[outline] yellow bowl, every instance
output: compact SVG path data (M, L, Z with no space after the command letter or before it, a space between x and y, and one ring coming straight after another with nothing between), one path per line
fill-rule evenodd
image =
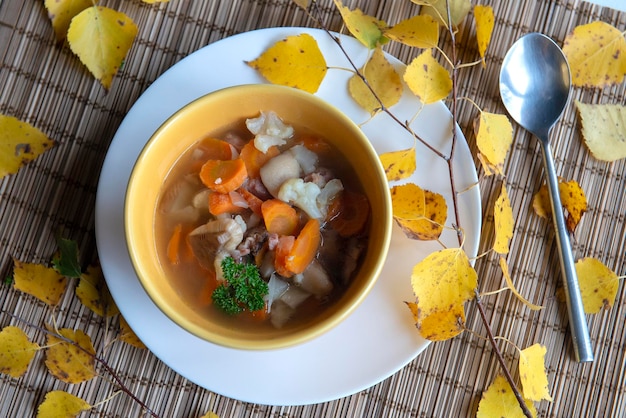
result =
M125 207L125 230L127 245L135 271L143 287L154 303L172 320L186 330L207 341L232 348L256 350L281 348L305 342L329 330L341 322L363 301L374 285L380 273L389 248L392 222L391 198L385 175L377 154L360 128L339 110L315 96L297 89L266 84L231 87L208 94L188 104L167 120L151 137L142 151L132 171L126 194ZM257 116L261 110L273 110L287 123L306 128L322 136L344 155L353 167L371 204L371 218L368 245L358 272L342 296L312 320L295 326L272 329L263 328L258 331L240 330L204 315L189 306L172 286L164 268L159 261L154 227L156 208L164 180L179 157L197 141L238 121Z

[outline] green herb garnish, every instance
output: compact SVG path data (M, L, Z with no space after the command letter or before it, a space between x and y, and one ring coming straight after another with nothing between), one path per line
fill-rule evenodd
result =
M231 257L227 257L222 260L221 265L225 281L216 288L212 294L213 303L219 308L229 315L236 315L246 310L255 311L265 308L264 296L268 294L269 290L268 285L261 277L258 269L256 265L249 263L238 263Z

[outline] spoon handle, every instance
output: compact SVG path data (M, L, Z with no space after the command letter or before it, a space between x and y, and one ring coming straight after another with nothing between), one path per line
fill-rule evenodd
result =
M568 233L566 229L564 215L560 197L557 178L550 146L547 138L540 138L541 140L548 190L550 196L551 206L561 267L569 319L576 359L580 362L593 362L594 356L583 306Z

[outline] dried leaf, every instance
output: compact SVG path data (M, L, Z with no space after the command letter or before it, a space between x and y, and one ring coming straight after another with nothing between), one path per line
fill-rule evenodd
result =
M7 374L15 378L20 377L24 375L37 350L40 348L38 344L30 342L26 334L19 328L12 326L6 326L0 333L0 373Z
M483 68L487 66L484 60L486 51L490 42L495 22L493 10L491 6L477 5L474 8L474 13L476 24L476 37L480 56L483 60L482 62Z
M96 265L92 265L88 267L86 272L81 275L79 283L76 289L76 294L81 302L95 313L104 317L109 317L118 314L119 310L116 305L110 293L103 276L100 266Z
M552 401L548 387L548 379L544 364L544 357L547 350L545 346L539 344L535 344L523 350L520 350L519 369L520 379L522 384L523 394L524 398L534 401L538 401L545 400Z
M603 309L610 309L613 305L617 295L619 284L619 280L616 273L607 267L600 261L594 258L586 258L576 261L575 266L580 288L581 296L585 313L592 314L597 313Z
M390 28L384 30L384 35L390 39L412 47L421 48L433 48L437 47L439 40L439 26L437 22L432 16L424 15L417 15L402 21Z
M334 3L339 11L347 28L353 36L369 49L372 49L389 41L383 36L383 29L387 26L385 22L374 17L363 13L360 9L351 10L343 4L341 0L334 0Z
M42 403L38 406L37 418L73 418L78 416L82 411L86 411L92 408L92 406L82 399L66 392L62 391L52 391L47 393Z
M441 195L422 189L418 186L412 183L409 183L392 187L391 192L394 219L402 229L406 236L411 239L428 240L433 240L438 239L442 232L447 218L447 205L445 199Z
M45 134L29 124L21 121L13 117L0 114L0 180L7 175L16 173L21 167L28 163L53 146L54 142L48 138Z
M587 204L586 197L582 189L575 180L567 181L560 178L558 179L559 194L563 208L567 211L566 224L567 229L573 233L587 209ZM551 219L552 212L547 185L543 184L533 199L533 208L538 216Z
M445 98L452 91L452 81L448 71L433 58L430 48L415 58L406 68L403 78L412 92L425 104L433 103Z
M476 414L476 418L498 418L502 417L511 418L525 418L525 415L510 385L504 376L498 375L489 387L483 394ZM531 400L525 400L526 405L530 411L533 417L537 417L537 411Z
M411 1L431 7L421 7L421 13L424 14L429 15L436 19L443 27L448 27L448 20L447 5L449 3L451 20L453 26L458 26L461 22L468 14L471 9L471 4L470 0L442 0L417 2L413 0Z
M626 157L626 106L622 105L604 104L584 104L579 101L575 101L580 117L582 125L582 132L585 143L594 157L599 160L611 162Z
M314 37L308 34L302 34L295 36L290 36L274 44L253 61L246 63L256 70L271 83L293 87L312 93L317 91L327 72L327 64Z
M382 103L385 108L389 108L397 103L402 95L403 87L400 76L396 71L392 64L388 61L380 47L377 47L370 58L361 70L361 72ZM374 114L382 108L379 102L362 79L356 75L350 78L348 83L349 93L360 106L371 114Z
M95 77L99 80L105 89L109 90L113 78L122 64L133 42L138 30L133 21L125 14L106 7L94 6L86 9L72 19L67 35L70 48Z
M438 341L452 338L464 330L465 317L463 304L474 297L477 281L477 273L470 264L466 254L463 250L454 248L441 250L430 254L413 268L411 279L411 284L416 297L417 311L417 327L421 335L429 340Z
M311 0L292 0L295 4L305 10L307 10L311 2Z
M54 268L50 268L40 264L24 263L14 259L14 288L31 295L51 306L57 306L67 287L67 278L59 274Z
M93 5L93 0L66 0L62 1L58 0L45 0L45 5L55 33L58 42L65 40L70 23L74 17L87 8Z
M513 237L514 221L511 205L506 188L505 184L503 183L501 188L501 192L495 203L494 207L495 241L493 247L494 251L500 254L507 254L509 251L509 244L512 237Z
M596 21L591 23L578 26L566 37L563 47L563 51L568 60L571 72L573 85L579 87L603 87L621 83L626 75L626 41L622 32L609 24L601 21Z
M476 137L476 144L478 148L479 155L479 159L487 176L495 174L503 175L504 165L505 159L513 141L513 129L509 120L505 115L489 113L483 111L474 121L474 130Z
M507 288L512 291L513 294L525 305L530 309L535 311L543 309L543 307L532 303L523 297L515 287L511 278L506 260L502 257L500 257L499 262L504 277L507 284Z
M52 375L63 382L75 384L86 381L96 376L95 365L95 351L91 341L90 337L80 330L60 329L58 331L59 335L76 343L73 344L52 334L48 334L45 364Z
M125 319L121 315L119 319L120 331L119 340L120 340L137 348L143 349L147 348L141 340L137 336L132 330Z
M215 413L211 411L209 411L204 415L200 418L219 418L219 416Z
M415 148L412 147L408 149L384 153L380 154L379 157L383 166L388 181L397 181L411 176L416 171L416 157Z

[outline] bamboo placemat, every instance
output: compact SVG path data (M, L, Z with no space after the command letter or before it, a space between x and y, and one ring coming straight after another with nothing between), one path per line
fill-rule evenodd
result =
M47 263L56 249L55 233L77 241L84 265L97 258L94 231L94 207L98 177L109 143L129 108L157 77L185 56L214 41L244 31L273 26L314 26L304 13L287 0L172 1L159 5L148 5L136 0L99 2L130 15L139 27L139 35L107 94L65 46L57 46L42 0L0 1L0 112L33 124L56 141L58 145L15 175L0 180L0 277L9 276L13 257L26 262ZM531 212L531 198L543 181L540 151L528 134L516 127L514 144L506 164L506 180L516 220L515 235L508 260L517 288L533 302L546 306L541 312L525 310L509 292L483 298L493 332L524 348L538 342L549 347L545 359L553 401L537 403L538 417L626 416L626 292L621 282L613 309L587 317L597 360L591 365L574 363L565 306L556 299L560 275L551 226ZM421 417L474 416L481 395L500 369L489 343L468 331L453 340L432 345L402 370L367 390L324 404L286 407L249 404L209 392L178 375L148 351L117 343L107 346L102 355L133 392L161 417L197 418L210 410L222 417ZM620 275L626 274L626 159L608 164L594 160L582 143L575 111L571 102L552 135L563 139L553 144L557 170L565 178L577 180L585 191L590 206L572 240L575 259L592 255ZM485 0L495 9L496 23L485 70L462 71L459 95L471 98L483 109L504 113L497 89L498 72L505 52L518 37L530 31L542 31L561 44L566 34L579 24L602 20L626 31L626 14L580 1L523 0L506 2ZM96 378L79 385L67 385L53 378L46 370L41 352L21 379L0 375L0 417L32 417L48 391L65 389L93 404L109 398L117 389L108 378ZM104 347L118 327L116 322L107 323L80 304L69 289L55 314L61 327L82 329L92 337L95 347ZM38 325L49 318L47 306L5 284L0 287L0 326L18 325L37 341L42 341L42 334L10 317L5 311ZM415 13L418 7L408 0L348 1L343 2L393 24ZM487 251L493 238L492 202L501 180L480 176L483 210L482 251ZM80 416L123 417L144 416L140 407L123 394ZM602 90L575 89L573 98L589 103L625 103L626 89L624 84ZM482 292L503 286L496 256L487 255L476 263ZM460 61L475 60L474 26L470 22L457 33ZM466 100L459 101L459 122L473 150L474 140L471 125L477 109ZM318 0L329 29L341 30L341 21L330 0ZM486 335L476 309L470 303L466 325L479 335ZM406 63L415 55L411 49L392 46L388 51ZM516 371L516 354L503 344L505 358Z

